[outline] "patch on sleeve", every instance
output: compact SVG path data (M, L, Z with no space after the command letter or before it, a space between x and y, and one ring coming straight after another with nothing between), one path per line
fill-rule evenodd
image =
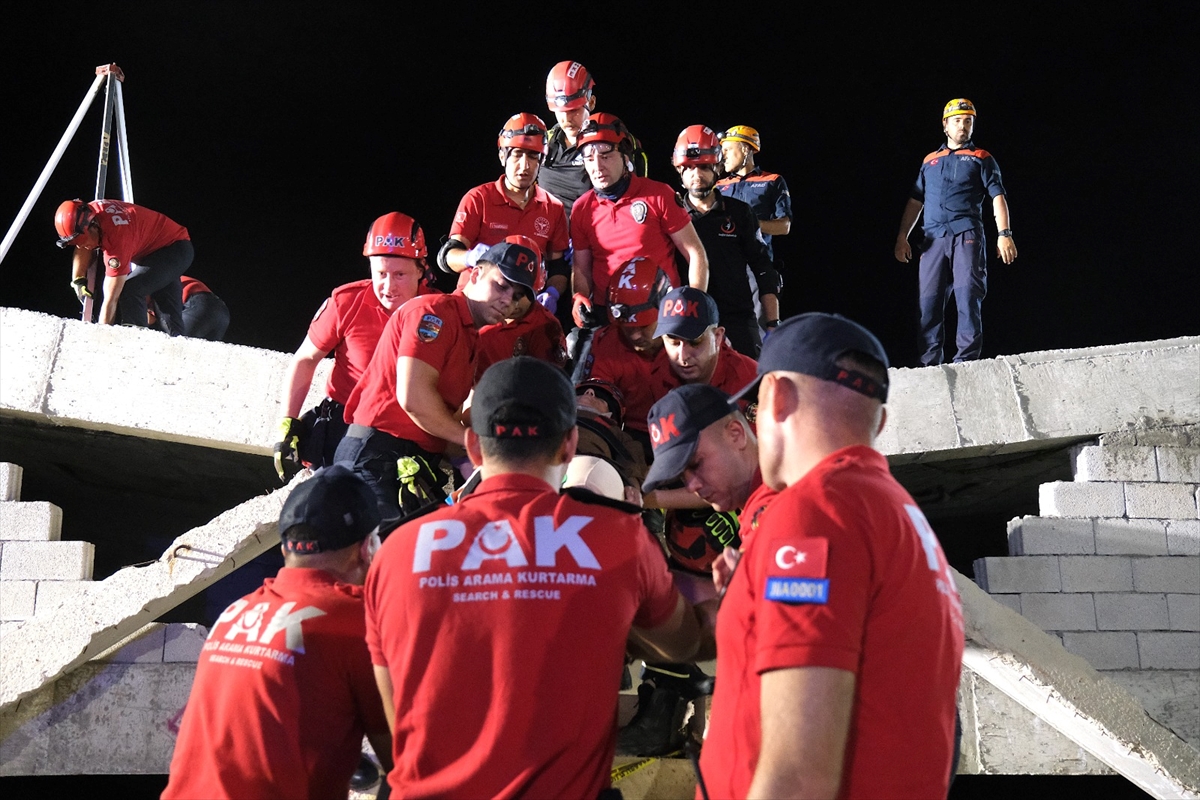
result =
M455 216L454 222L460 225L466 223L467 215L465 211L458 211Z
M824 604L828 603L829 581L825 576L827 571L828 539L812 538L779 542L771 546L773 563L768 565L771 574L767 575L764 596L766 600L791 604Z
M109 269L116 269L120 267L121 263L119 259L115 257L110 257L107 262Z
M417 329L417 335L420 340L424 342L430 342L434 340L439 336L442 329L443 323L442 319L432 314L426 314L421 319Z
M329 302L330 298L326 298L317 311L312 319L314 322L320 317L322 313L326 308Z

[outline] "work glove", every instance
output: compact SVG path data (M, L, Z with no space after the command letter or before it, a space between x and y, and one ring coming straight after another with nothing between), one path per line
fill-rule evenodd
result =
M560 298L560 294L558 290L552 286L547 286L545 290L536 296L537 302L551 314L554 315L557 313L557 305Z
M418 455L401 457L397 462L398 477L400 485L398 496L399 506L406 512L419 508L431 502L440 502L446 497L442 484L445 477L423 457Z
M473 268L477 265L481 256L489 250L491 246L480 243L476 245L466 253L465 259L467 266Z
M299 439L299 420L291 417L284 417L279 422L280 440L274 446L274 461L275 469L281 481L286 483L300 471L302 467L298 453Z
M84 276L72 280L70 286L75 293L81 305L85 303L85 298L93 298L93 293L87 287L87 280Z
M580 293L574 293L573 298L572 318L578 328L586 328L597 327L598 321L594 312L591 300Z

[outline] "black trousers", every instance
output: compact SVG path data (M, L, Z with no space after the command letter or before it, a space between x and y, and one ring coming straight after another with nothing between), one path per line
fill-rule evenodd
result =
M180 278L192 263L194 251L191 241L181 240L144 256L132 265L132 271L125 282L117 302L121 323L143 327L147 326L146 297L153 297L159 317L170 336L184 335L182 288Z

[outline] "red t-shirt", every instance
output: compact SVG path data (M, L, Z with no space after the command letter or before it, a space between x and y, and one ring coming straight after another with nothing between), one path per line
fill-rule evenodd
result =
M95 219L100 228L105 274L111 277L127 275L131 272L131 263L144 256L176 242L190 239L187 229L160 213L145 207L114 200L98 200L87 204L96 212Z
M743 551L749 538L757 532L763 513L778 493L762 481L761 471L756 468L752 484L754 488L743 507L739 513L739 534L742 541Z
M326 391L328 396L338 402L345 404L354 388L364 373L391 314L378 302L370 278L346 284L337 288L318 310L308 328L308 338L320 351L334 354L334 366L329 378Z
M647 417L652 406L659 398L655 393L656 382L653 375L654 357L645 358L626 344L616 325L606 325L593 334L592 345L584 370L584 378L589 377L607 381L617 386L622 392L625 407L624 424L626 428L648 433Z
M211 289L205 284L199 280L184 275L180 277L182 288L182 299L185 304L194 294L212 293Z
M202 651L176 743L164 799L193 798L304 797L345 799L351 776L358 765L364 732L387 733L387 724L366 645L362 587L340 583L323 570L285 568L256 591L228 606L212 629Z
M575 250L590 250L593 256L592 273L593 284L592 299L596 304L607 304L609 279L629 260L640 256L661 267L669 277L673 287L681 285L675 262L675 247L670 237L690 224L690 216L679 202L674 191L667 184L634 175L624 195L615 201L604 200L590 189L575 202L571 216L571 238Z
M494 363L512 357L526 355L541 359L560 367L565 364L566 356L565 336L559 320L538 303L533 302L525 316L518 320L484 326L479 331L479 343L476 372L476 381Z
M400 356L409 356L427 363L439 372L437 389L448 410L458 412L473 385L478 337L465 295L457 293L422 295L409 300L391 316L386 325L366 370L346 402L345 420L360 425L369 426L414 443L430 453L444 452L446 442L422 430L400 406L397 399L397 361Z
M541 479L519 473L490 477L459 504L413 520L389 535L367 575L367 642L375 665L388 667L395 695L394 768L389 775L394 797L594 798L608 786L615 744L618 692L627 636L632 625L654 629L668 621L679 598L659 548L636 513L560 495Z
M751 782L760 752L760 675L771 670L812 665L855 672L856 684L840 792L841 797L945 797L948 788L954 735L955 705L963 648L962 607L942 549L918 506L890 474L885 457L867 446L854 446L831 453L793 486L779 493L760 517L759 529L743 544L744 554L730 582L717 622L718 680L701 766L711 797L744 797Z

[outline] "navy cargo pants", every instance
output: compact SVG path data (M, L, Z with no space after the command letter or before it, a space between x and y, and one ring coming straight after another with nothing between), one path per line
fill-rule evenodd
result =
M946 308L953 294L958 316L955 362L979 359L982 349L981 305L987 290L986 257L986 239L981 231L967 231L959 234L925 239L919 270L919 294L921 351L920 364L924 366L941 364L944 360L944 320Z

